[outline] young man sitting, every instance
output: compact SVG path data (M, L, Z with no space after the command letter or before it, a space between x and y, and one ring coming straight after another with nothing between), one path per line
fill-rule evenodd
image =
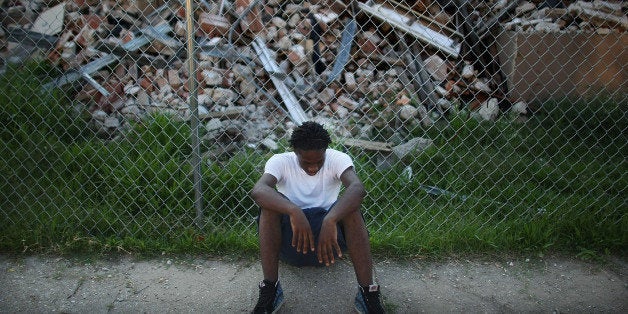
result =
M366 193L363 185L356 173L350 156L340 151L328 148L331 141L329 134L320 124L309 121L297 127L291 135L290 142L293 151L273 155L266 163L264 172L251 191L251 196L260 208L259 223L260 255L264 279L259 284L259 299L253 313L275 313L283 303L283 291L279 282L278 268L279 260L295 266L329 266L348 249L359 286L354 304L359 313L383 313L380 298L379 286L373 283L373 265L367 229L360 208L363 199ZM343 194L339 198L341 186L345 186Z

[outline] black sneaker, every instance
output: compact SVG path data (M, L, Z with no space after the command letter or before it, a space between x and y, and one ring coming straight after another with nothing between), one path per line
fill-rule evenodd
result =
M284 302L283 291L278 280L275 284L273 284L265 280L259 282L259 298L257 304L254 309L252 313L276 313Z
M380 292L379 285L370 285L367 291L360 287L358 292L355 298L354 304L355 308L358 312L362 314L366 314L385 313L380 300Z

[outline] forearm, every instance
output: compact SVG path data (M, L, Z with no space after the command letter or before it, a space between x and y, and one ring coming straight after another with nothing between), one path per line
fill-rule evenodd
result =
M360 184L354 184L347 187L341 197L337 201L335 205L331 208L325 219L331 222L336 223L340 221L349 214L359 210L362 202L366 194L364 187Z
M264 185L257 185L252 189L251 195L255 202L260 207L265 210L269 210L284 214L290 215L300 208L293 203L274 189L271 187Z

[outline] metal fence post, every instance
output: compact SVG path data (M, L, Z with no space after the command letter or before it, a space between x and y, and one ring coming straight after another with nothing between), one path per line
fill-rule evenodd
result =
M193 0L186 0L186 15L188 58L189 74L188 81L190 93L189 100L191 115L192 156L194 179L196 218L196 224L199 229L202 225L203 210L202 197L201 159L200 152L199 126L198 105L198 96L196 70L195 49L193 5Z

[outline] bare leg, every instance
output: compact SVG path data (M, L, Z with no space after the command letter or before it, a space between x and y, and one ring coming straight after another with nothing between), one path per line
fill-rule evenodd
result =
M360 212L357 211L347 216L342 220L347 246L357 279L359 285L364 287L373 283L372 273L373 265L368 234L364 221Z
M264 277L264 279L275 282L278 280L278 272L279 254L281 243L281 234L280 215L270 210L261 210L259 222L260 259Z

